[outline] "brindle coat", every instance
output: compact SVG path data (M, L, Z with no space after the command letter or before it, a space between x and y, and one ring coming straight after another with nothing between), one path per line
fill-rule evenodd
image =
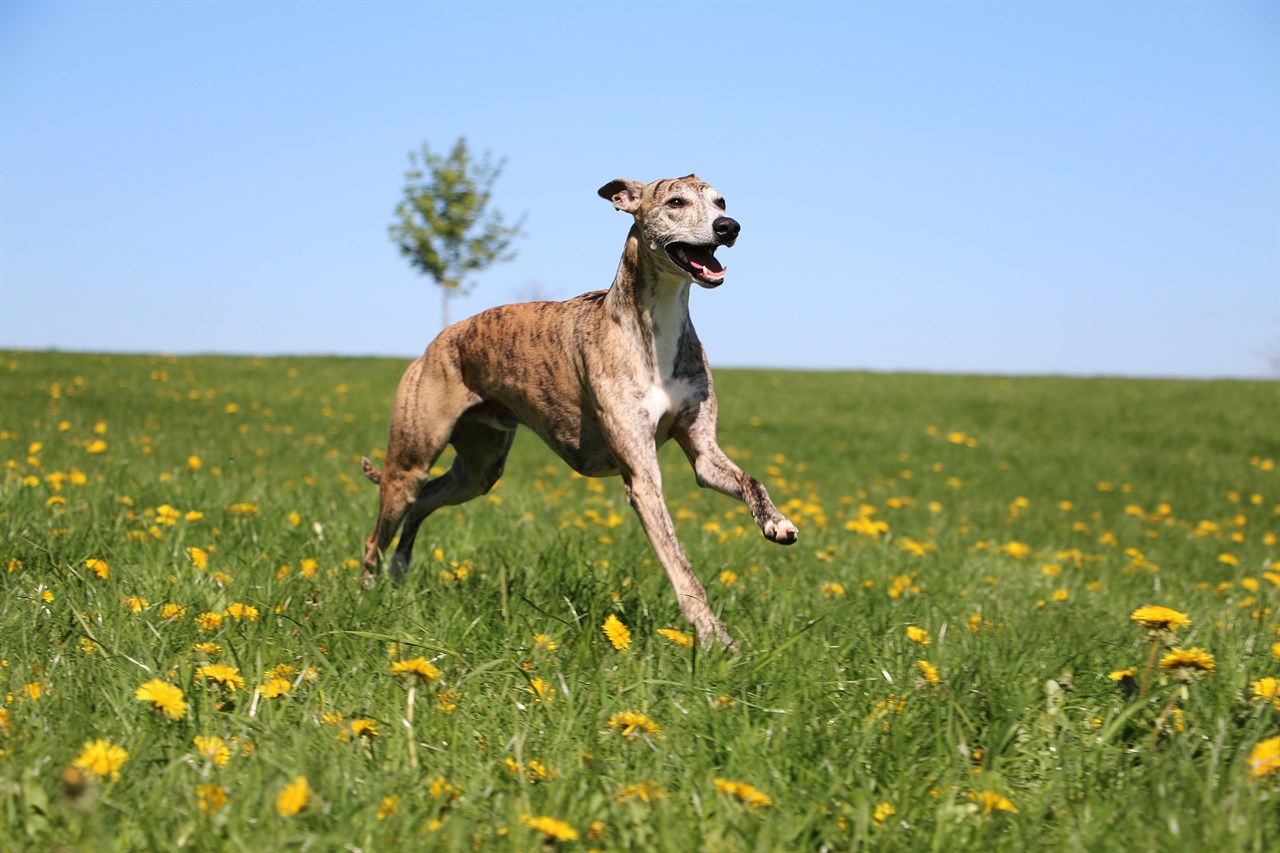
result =
M404 527L390 567L395 578L406 572L420 524L432 511L486 494L501 475L517 424L533 429L571 468L586 476L622 475L628 498L677 593L681 612L694 625L704 645L714 638L733 649L735 644L708 605L705 592L680 547L662 496L657 447L673 437L691 461L699 484L744 501L767 539L789 545L797 540L797 528L778 511L763 485L732 462L716 443L717 405L706 357L688 314L689 285L719 286L725 273L713 254L716 247L733 245L740 225L725 215L723 197L694 175L645 184L616 179L600 189L600 195L634 217L613 286L563 302L537 302L496 307L446 328L404 373L394 402L385 465L380 473L365 459L365 474L381 487L379 513L365 550L363 580L370 586L379 571L381 557L403 519ZM430 481L427 472L448 443L454 446L457 457L446 474Z

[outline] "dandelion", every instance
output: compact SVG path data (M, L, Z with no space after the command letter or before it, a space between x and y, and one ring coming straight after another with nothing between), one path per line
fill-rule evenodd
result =
M191 563L197 570L204 570L208 567L209 555L207 551L201 548L192 546L185 549Z
M879 828L883 826L885 820L897 813L895 809L889 802L885 802L876 805L873 811L872 817L874 826Z
M193 738L193 743L199 755L210 760L216 767L224 767L229 763L231 756L230 750L223 738L216 736L202 736L198 735Z
M238 621L246 621L251 622L256 621L259 617L259 612L256 607L237 602L228 606L224 612L224 616L228 616Z
M276 808L281 817L291 817L302 811L307 805L310 799L311 791L305 776L299 776L281 790L276 799Z
M535 817L525 814L520 816L523 824L543 834L549 842L555 841L566 842L579 840L579 834L571 825L560 819L548 816L539 816Z
M136 613L143 611L149 606L149 602L145 599L138 596L128 596L123 599L122 603L123 607L131 612Z
M914 626L907 626L906 633L909 640L923 646L928 646L931 642L931 638L927 630Z
M289 692L292 688L292 682L286 678L272 675L259 688L259 692L264 698L271 699L276 698Z
M1112 671L1107 674L1107 678L1118 682L1123 681L1127 678L1133 678L1137 673L1137 666L1131 666L1124 669Z
M203 460L197 455L192 454L188 457L186 465L189 470L195 471L200 470L203 466Z
M106 580L109 576L109 567L105 560L95 558L91 558L86 560L84 565L100 578Z
M150 702L153 710L163 714L173 720L182 720L186 715L189 708L181 689L174 685L159 679L153 679L138 687L135 693L135 700Z
M662 730L649 716L629 710L612 715L605 723L609 729L618 730L623 737L633 738L639 735L662 737Z
M192 648L196 651L206 655L211 656L221 651L222 647L216 643L207 641L194 644Z
M844 586L837 582L825 582L820 585L819 590L822 597L831 599L844 597L846 590Z
M690 635L678 630L672 629L658 629L658 633L684 649L690 649L694 644L694 638Z
M1010 800L1002 795L992 791L974 792L968 796L982 807L982 815L990 815L994 812L1001 811L1017 814L1018 810Z
M205 612L195 616L195 623L200 630L210 632L214 631L221 627L224 618L222 614L211 612Z
M557 645L550 636L544 633L534 633L533 638L535 649L539 651L552 652L557 649Z
M916 664L924 680L929 686L934 687L938 685L939 681L938 671L935 666L926 660L918 660Z
M1257 700L1270 701L1276 709L1280 711L1280 684L1275 677L1266 677L1251 683L1251 688L1253 692L1253 699Z
M1146 605L1133 611L1130 618L1141 627L1153 635L1165 639L1181 628L1191 625L1191 620L1187 614L1166 607L1155 605Z
M540 677L535 677L530 681L530 685L526 689L526 691L533 694L538 702L550 703L554 700L555 691L549 682Z
M1258 779L1280 771L1280 736L1275 736L1262 741L1255 745L1247 758L1248 768L1248 778L1253 779Z
M1159 663L1160 668L1169 672L1182 681L1192 681L1214 675L1216 668L1216 662L1213 655L1199 648L1175 649L1164 656Z
M757 788L747 783L729 780L721 778L715 778L713 782L716 789L721 793L736 799L746 804L751 810L755 810L773 805L773 801L769 795Z
M446 805L450 804L460 796L462 792L461 788L454 784L448 782L441 776L436 776L430 782L427 787L428 794L432 797L439 800L444 800Z
M197 667L195 673L198 678L207 679L219 684L232 692L245 687L245 681L236 667L220 664L211 664Z
M610 614L602 625L602 630L606 637L616 650L627 651L631 643L631 635L627 626L620 621L615 614Z
M99 778L107 778L118 779L120 775L120 768L128 759L128 753L121 747L115 745L104 739L86 742L80 754L73 762L73 766L90 773Z
M399 797L394 795L387 795L382 798L376 816L376 820L383 821L393 815L398 811L399 801Z
M165 603L160 610L160 618L166 621L177 621L185 617L187 612L187 608L174 603Z
M669 797L668 793L658 782L651 780L642 780L642 781L625 785L614 797L615 801L620 803L632 800L638 800L646 804L656 803Z
M403 676L410 680L413 684L430 682L441 678L441 672L423 657L419 657L411 660L404 660L393 662L390 669L391 674Z
M226 790L221 784L214 782L196 784L197 803L200 811L204 813L211 813L217 811L226 805L229 800Z

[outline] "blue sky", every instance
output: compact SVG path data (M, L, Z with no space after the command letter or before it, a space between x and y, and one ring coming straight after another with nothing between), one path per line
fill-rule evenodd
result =
M692 294L691 312L714 365L1036 374L1048 373L1210 377L1266 375L1280 340L1280 4L1270 3L374 3L90 3L5 1L0 6L0 348L165 352L418 354L440 327L439 291L403 261L386 235L411 151L425 142L442 151L460 135L507 161L494 201L508 216L528 215L518 259L480 274L473 296L454 302L453 318L534 295L563 299L611 283L628 223L594 192L616 176L646 181L695 171L722 191L743 230L737 245L718 254L729 269L724 287Z

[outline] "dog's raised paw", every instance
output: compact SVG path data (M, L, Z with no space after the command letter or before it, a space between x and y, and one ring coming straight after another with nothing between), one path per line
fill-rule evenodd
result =
M784 518L778 521L769 521L765 523L763 530L764 535L769 539L780 544L794 544L798 538L798 529L788 520Z

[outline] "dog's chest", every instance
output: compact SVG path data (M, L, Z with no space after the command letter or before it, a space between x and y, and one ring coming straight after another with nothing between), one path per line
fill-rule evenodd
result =
M671 421L694 393L690 383L686 378L674 376L684 330L687 323L687 310L680 300L673 299L655 306L651 316L653 324L652 351L653 372L641 403L643 413L659 439L665 438Z
M668 377L651 385L642 400L641 407L646 418L657 437L664 438L673 418L689 400L692 395L692 388L687 380Z

